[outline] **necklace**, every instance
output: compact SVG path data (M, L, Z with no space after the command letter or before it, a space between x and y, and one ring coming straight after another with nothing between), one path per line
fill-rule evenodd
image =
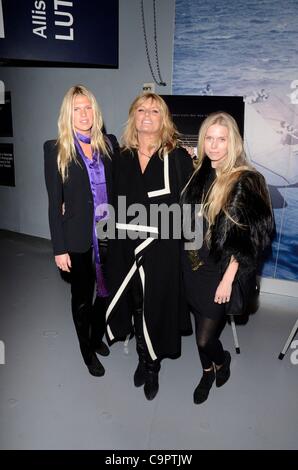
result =
M151 155L149 155L143 152L139 149L138 148L138 152L142 155L143 155L149 159L152 159L150 158L154 155L153 154Z

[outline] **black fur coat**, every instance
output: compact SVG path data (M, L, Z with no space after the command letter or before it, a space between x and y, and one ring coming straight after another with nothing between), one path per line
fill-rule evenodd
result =
M210 254L215 260L219 261L224 270L228 266L232 254L239 263L239 271L246 272L255 270L265 249L270 246L274 230L274 220L269 195L264 177L258 171L247 170L242 172L232 188L228 197L226 208L231 217L241 225L236 224L226 216L223 210L219 212L211 229L210 248ZM210 160L206 156L199 171L193 178L183 195L182 202L190 204L201 203L203 191L206 195L206 181L209 187L215 176L215 171L211 166Z

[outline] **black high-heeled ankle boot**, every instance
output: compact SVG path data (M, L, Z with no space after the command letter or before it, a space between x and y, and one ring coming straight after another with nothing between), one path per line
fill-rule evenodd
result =
M229 352L228 351L224 351L225 358L223 363L222 365L218 370L216 367L216 386L219 387L223 386L228 380L230 376L230 370L231 356Z
M198 385L194 391L193 398L195 404L200 404L206 401L208 397L211 388L215 379L215 373L213 367L212 369L207 371L203 369L203 375Z
M144 388L144 393L147 400L153 400L158 392L159 388L158 376L160 368L160 362L157 360L153 361L147 361L146 364L146 376Z

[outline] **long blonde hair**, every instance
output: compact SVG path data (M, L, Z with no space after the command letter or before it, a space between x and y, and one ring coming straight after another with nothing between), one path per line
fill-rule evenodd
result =
M228 218L238 225L241 225L232 218L227 209L227 200L234 185L244 171L256 171L247 160L245 154L243 146L243 141L237 124L234 118L229 114L225 112L217 112L209 115L202 124L199 131L197 152L198 156L197 166L195 172L196 173L202 165L204 158L208 158L204 152L205 138L208 128L214 124L225 126L228 130L228 149L227 156L222 163L216 169L216 177L208 193L205 197L203 206L204 214L209 224L209 228L213 224L218 213L223 210ZM210 231L208 230L207 239Z
M74 142L73 107L75 97L79 95L85 96L90 100L93 112L93 125L91 129L91 146L92 150L104 154L108 154L108 149L102 132L103 122L101 111L93 94L84 85L75 85L68 90L63 99L58 120L58 140L57 138L58 154L57 159L58 169L64 182L67 178L68 174L68 167L71 161L77 161L76 154L76 150Z
M139 145L137 132L135 122L135 113L138 107L148 100L152 100L160 110L162 119L162 123L159 137L156 143L159 149L159 154L161 158L164 152L169 152L174 149L175 149L179 142L179 134L173 121L167 105L161 96L154 93L144 93L144 94L137 96L132 103L129 110L129 115L121 140L124 149L138 149Z

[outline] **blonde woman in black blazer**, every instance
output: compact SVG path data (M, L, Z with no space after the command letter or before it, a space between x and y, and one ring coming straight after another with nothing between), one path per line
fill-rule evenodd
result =
M106 240L97 241L96 226L98 222L104 223L108 216L105 206L111 201L112 165L113 152L119 148L115 136L105 136L102 131L103 122L101 112L93 94L81 84L70 88L63 99L58 122L58 139L46 142L44 146L45 168L45 178L49 201L49 223L56 265L61 271L70 272L72 313L82 355L90 373L95 376L103 376L105 370L95 353L105 356L109 354L109 349L102 340L105 329L105 313L108 293L106 283L105 263L106 259Z

